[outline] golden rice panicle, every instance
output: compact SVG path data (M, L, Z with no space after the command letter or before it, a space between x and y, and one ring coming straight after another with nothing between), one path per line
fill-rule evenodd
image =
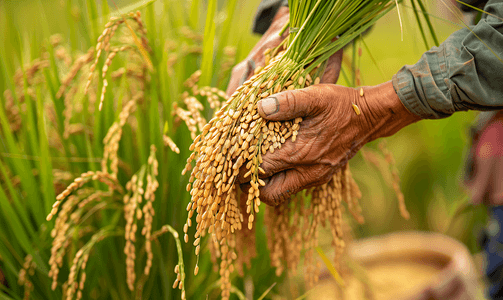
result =
M89 256L89 248L83 246L76 254L73 260L69 275L66 283L68 288L65 290L67 300L77 299L78 300L82 299L82 292L86 278L85 270Z
M97 66L103 50L109 47L110 38L114 35L117 28L119 24L120 24L124 21L119 18L111 18L109 22L105 26L105 28L101 35L98 38L98 42L95 48L96 52L96 57L93 63L90 68L89 73L84 92L84 94L87 94L89 90L96 67Z
M145 236L145 246L147 257L146 265L144 269L144 274L148 275L150 271L152 265L153 255L151 244L152 227L153 217L155 213L153 206L153 203L155 199L155 193L159 185L157 180L158 170L158 162L156 156L156 147L153 145L151 145L151 151L150 155L148 159L148 166L149 170L147 176L147 183L144 196L146 202L142 209L144 222L144 226L141 233ZM138 220L139 218L137 213Z
M64 120L64 127L63 138L68 139L70 136L71 132L71 128L70 121L72 116L73 106L73 97L74 97L76 93L78 88L77 86L73 86L69 91L69 92L65 94L64 103L64 108L63 112Z
M125 104L119 116L119 120L113 123L109 129L103 141L104 145L104 150L103 157L101 161L102 172L108 172L108 161L110 161L110 170L112 176L116 177L118 172L118 164L119 160L117 155L119 146L120 139L122 138L122 129L131 113L135 111L138 102L143 96L143 92L138 92L132 99Z
M391 184L397 196L400 212L402 217L407 220L411 217L406 207L404 197L400 187L400 179L398 174L398 170L396 166L395 160L392 154L387 147L386 143L387 142L383 141L379 144L379 148L383 154L391 172L392 180Z
M16 103L14 99L12 91L8 90L4 91L5 106L4 104L6 114L7 116L9 125L12 132L16 132L20 130L22 125L22 119L20 114L19 107L14 103Z
M103 104L108 84L106 77L108 70L112 63L113 58L117 55L117 53L132 49L132 46L128 45L124 45L124 46L113 48L109 53L107 57L103 66L102 71L103 85L101 94L100 99L99 107L99 111L103 110L102 109Z
M231 274L235 271L234 262L237 258L237 255L235 251L235 239L234 235L230 235L226 240L225 238L223 245L220 246L220 254L221 252L220 261L220 267L219 269L221 294L222 300L228 300L230 296L231 282Z
M311 204L305 216L313 216L310 222L308 218L305 218L307 226L303 240L306 251L304 257L304 275L307 286L312 287L317 283L319 276L319 269L315 255L314 250L318 245L318 227L324 220L322 217L324 213L323 194L326 190L326 186L314 188L311 192L312 194Z
M196 85L199 80L202 73L202 71L200 70L196 70L184 83L184 84L187 88L191 89L195 87L193 94L197 95L198 88L197 85Z
M76 194L70 195L67 200L62 204L62 208L58 213L53 230L51 232L51 236L53 239L51 249L51 256L49 260L50 270L48 275L53 280L51 288L54 290L56 289L59 270L62 266L65 253L74 237L73 234L73 230L80 221L83 214L87 212L86 205L93 204L94 201L99 201L102 199L108 199L112 195L112 191L107 192L96 190L92 188L85 188L83 189L79 189ZM84 235L88 233L87 231L82 229L78 231L79 235ZM98 203L95 207L99 208Z
M342 174L341 178L342 186L342 198L347 204L348 210L356 221L361 224L365 223L364 222L364 218L362 214L362 210L358 200L361 198L361 193L358 188L357 184L355 183L349 168L349 165L346 164L342 169Z
M30 299L31 292L33 291L33 285L29 278L29 276L33 276L35 273L36 264L33 260L32 256L28 254L25 258L23 265L18 275L18 284L24 286L24 295L23 299L26 300Z
M142 202L142 195L144 194L143 183L143 176L135 174L126 185L127 193L123 198L124 206L124 214L126 222L125 229L125 238L126 242L124 250L126 257L127 285L130 290L134 290L134 286L136 278L135 267L136 253L135 249L136 235L138 228L138 221L137 214L143 214L138 204Z
M236 260L234 264L236 270L239 276L244 276L244 265L251 269L251 260L257 256L256 250L255 239L255 231L247 229L248 227L247 223L249 219L244 219L242 223L242 230L235 231L235 237L236 245L235 249L237 256ZM248 195L244 192L239 193L239 206L241 212L247 209L246 200Z
M340 171L335 174L333 178L328 184L329 190L330 188L329 194L331 197L330 205L329 206L331 211L330 218L330 229L333 240L332 243L335 248L334 264L337 269L340 269L340 263L339 261L344 251L346 243L343 229L342 208L342 193L341 195L342 187L342 174ZM353 187L354 190L358 187Z
M182 174L191 170L191 174L187 188L191 195L191 200L187 208L188 218L184 228L184 241L188 241L188 229L191 225L191 219L196 211L196 229L195 238L196 254L199 254L200 240L207 233L211 233L218 245L223 246L231 239L236 243L236 230L241 230L245 218L237 202L236 179L242 166L246 169L245 177L249 177L251 185L246 195L247 227L251 229L260 204L260 187L266 184L260 177L264 172L260 167L263 153L276 151L290 137L296 137L302 119L299 118L291 122L267 122L261 118L257 111L256 102L283 88L275 83L280 75L271 69L279 59L275 56L268 65L248 80L231 95L212 119L201 129L201 133L194 137L197 130L194 115L175 107L176 112L180 118L185 119L192 133L194 140L189 150L193 151ZM220 272L224 272L225 262L222 251L211 251L220 254ZM288 231L282 234L284 247L289 250ZM289 255L285 259L290 266L296 260ZM196 89L204 95L208 94L208 89ZM196 79L187 82L194 89ZM288 225L288 212L282 222ZM223 296L226 296L225 289L227 284L222 284ZM282 263L280 258L278 265ZM192 166L193 161L197 162Z
M22 95L24 87L25 81L26 80L27 85L31 87L35 83L39 81L41 72L40 71L44 69L49 67L51 65L47 59L42 59L36 58L29 64L24 65L24 67L17 69L13 77L16 87L16 91L22 91L17 94ZM30 96L34 96L33 89L29 88L29 92Z
M293 268L297 263L292 260L290 256L293 253L289 253L289 245L291 245L289 238L289 212L287 203L283 203L273 208L271 207L266 207L266 213L265 218L267 229L267 240L270 253L271 265L277 269L275 271L277 276L280 276L284 270L289 270L289 268Z
M179 263L175 267L174 271L176 275L176 278L173 284L172 288L174 289L179 288L181 291L182 289L181 298L182 300L186 299L185 292L183 285L185 274L183 272L183 265L181 268ZM198 269L198 267L196 264L196 268Z
M62 201L72 193L76 191L86 183L91 180L99 181L107 185L110 191L118 191L119 193L123 193L123 189L121 185L114 176L108 173L100 171L92 172L94 171L87 171L89 172L82 173L80 177L78 177L61 193L56 197L56 201L53 205L53 208L51 212L47 217L48 222L57 212L58 208Z
M185 93L184 94L184 102L186 105L192 117L195 121L199 127L199 131L202 131L207 122L206 121L202 116L201 113L204 109L203 105L194 97L193 96L189 96L187 92Z
M178 105L175 101L173 104L173 114L178 117L185 122L191 134L191 138L194 139L196 138L198 130L197 127L197 121L195 120L190 112L185 110L178 106Z
M126 18L120 17L112 17L106 25L104 30L98 38L98 42L95 48L96 52L96 57L93 64L91 65L84 93L87 94L89 90L93 77L93 75L100 58L103 51L109 52L111 44L110 41L115 34L119 26L125 22ZM137 12L128 14L128 18L132 19L137 25L135 29L140 35L142 47L148 51L150 51L146 37L146 30L141 19L141 14ZM108 68L117 52L133 49L130 45L125 45L121 47L116 48L109 53L107 60L102 70L102 75L107 73ZM101 94L100 111L108 82L103 75L103 86ZM125 24L130 28L131 28L129 24Z
M227 100L227 96L225 92L213 87L202 87L199 89L192 89L195 95L199 95L206 98L210 106L210 108L214 109L218 109L221 107L221 103L222 99L223 101Z
M72 63L72 59L67 48L63 46L58 46L60 47L54 47L54 54L55 58L61 61L65 64L66 67L70 67Z
M90 48L87 53L78 57L73 63L68 74L66 74L61 83L61 85L56 95L57 98L61 98L65 91L70 85L71 83L75 78L80 70L86 65L93 61L94 53L95 50L92 48Z
M55 228L51 231L51 235L53 238L51 250L51 256L49 260L49 264L51 268L48 275L52 278L52 284L51 289L55 290L57 286L57 281L59 270L62 266L63 262L63 257L65 253L67 244L69 243L70 239L67 238L67 233L70 228L70 224L67 221L70 213L78 199L75 195L68 196L68 200L62 205L62 208L57 217L55 223Z
M66 198L73 192L80 188L83 184L92 179L95 174L94 172L90 171L85 173L81 174L81 176L76 178L65 190L56 197L56 202L53 204L52 209L50 213L47 217L47 221L49 221L55 216L58 211L58 208L64 199Z
M173 140L166 134L164 134L163 137L163 139L165 146L169 146L170 149L174 152L178 154L180 153L180 150Z
M218 272L219 265L218 262L219 258L220 260L221 255L219 242L218 242L214 233L212 233L209 239L208 247L209 247L211 262L212 260L213 271Z
M136 23L137 25L137 30L143 38L145 38L147 34L147 30L143 23L142 19L141 18L141 12L139 11L135 11L137 12L130 12L129 15ZM142 41L144 45L148 45L147 41L146 40L142 40Z

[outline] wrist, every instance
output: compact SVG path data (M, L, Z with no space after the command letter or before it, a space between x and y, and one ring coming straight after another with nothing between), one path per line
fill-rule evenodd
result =
M371 140L374 140L378 138L390 136L394 134L404 127L405 127L422 119L420 117L410 112L403 104L395 91L392 82L388 81L379 85L359 88L358 91L359 100L364 103L363 106L368 108L369 115L365 117L370 118L371 130L375 132L371 135ZM361 89L363 89L363 95L362 97Z

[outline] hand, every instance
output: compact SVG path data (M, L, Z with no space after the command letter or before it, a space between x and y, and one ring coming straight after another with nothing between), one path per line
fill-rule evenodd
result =
M303 118L296 141L287 140L279 150L264 155L262 167L265 171L266 185L261 188L261 200L265 203L271 205L278 205L291 195L303 189L323 184L329 181L336 169L347 163L363 145L380 137L389 136L408 125L421 119L411 113L403 106L390 81L378 86L363 88L363 96L360 96L360 90L331 84L322 84L313 86L300 90L288 91L277 94L258 102L258 110L262 117L269 120L280 121L291 120L297 117ZM360 114L355 113L352 103L358 107Z
M263 53L267 49L277 47L285 38L288 34L288 29L280 37L279 33L289 19L289 11L288 7L281 7L276 14L270 27L251 51L246 59L238 64L233 68L230 81L226 93L230 95L245 81L252 76L256 67L263 66L265 62Z

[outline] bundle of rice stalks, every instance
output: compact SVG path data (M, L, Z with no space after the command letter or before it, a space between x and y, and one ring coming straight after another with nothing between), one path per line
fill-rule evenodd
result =
M265 172L260 166L264 154L275 151L290 138L295 141L301 127L302 118L284 122L269 122L260 117L257 110L257 101L282 91L307 87L319 83L328 58L364 31L378 19L393 8L394 1L342 0L289 1L290 9L289 35L281 45L265 52L265 67L257 68L254 75L236 90L203 128L190 147L192 152L182 173L192 170L187 189L191 195L191 200L187 207L188 215L184 240L188 241L188 229L191 225L191 219L196 212L196 229L194 245L199 256L201 240L208 232L212 236L215 255L219 256L222 298L227 299L230 293L230 275L235 268L233 262L237 260L236 248L237 234L247 222L247 228L252 229L260 204L260 187L266 185L261 176ZM349 209L359 222L363 222L357 200L361 195L347 167L334 175L330 182L296 197L311 199L307 210L301 203L294 207L288 202L275 209L275 216L269 222L273 237L270 247L273 263L279 275L284 268L296 266L303 248L312 250L317 243L317 226L329 219L337 256L342 252L343 246L341 224L341 200L345 200ZM245 177L251 185L245 198L246 206L240 209L237 178L242 168L246 168ZM294 231L292 226L305 226L306 236L292 237L302 242L300 247L294 246L289 230ZM316 272L306 272L309 284L316 282ZM291 218L304 219L302 222L291 222ZM312 255L306 261L312 261ZM300 235L302 230L295 230Z

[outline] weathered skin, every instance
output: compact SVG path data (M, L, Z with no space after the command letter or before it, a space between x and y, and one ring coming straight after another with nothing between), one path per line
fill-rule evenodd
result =
M303 117L299 134L295 142L288 140L281 148L272 153L266 153L263 157L262 167L265 171L264 177L269 179L266 185L261 190L261 201L270 204L279 204L292 194L306 188L323 184L329 181L336 170L342 166L357 153L360 148L367 143L380 137L390 136L402 128L421 119L405 108L396 94L390 81L374 87L363 87L363 97L360 90L333 84L322 84L295 91L287 91L259 101L258 106L260 115L268 120L279 121L289 120L299 117ZM360 114L355 113L353 103L358 107Z

